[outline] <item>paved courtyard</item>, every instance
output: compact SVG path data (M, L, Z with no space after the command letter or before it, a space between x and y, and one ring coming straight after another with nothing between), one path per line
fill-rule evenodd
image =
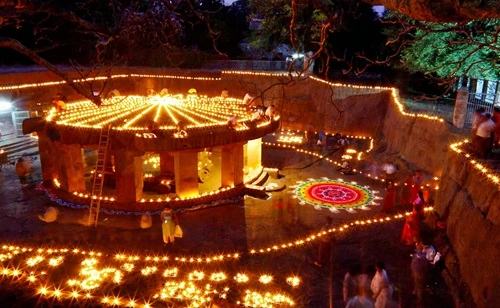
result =
M0 245L15 245L28 248L44 248L47 255L65 255L61 269L48 267L37 268L32 275L61 289L66 296L58 296L48 285L50 295L40 294L39 286L9 272L0 275L0 302L3 307L54 306L114 306L112 302L103 302L107 297L136 298L138 303L145 297L155 307L182 307L195 304L191 301L162 300L155 296L168 280L162 274L174 265L182 277L194 271L201 271L206 274L223 272L231 280L241 273L246 273L250 279L247 286L228 281L224 286L212 280L211 287L217 290L217 296L210 295L213 307L233 307L242 302L247 288L262 294L268 293L283 294L294 302L296 307L331 307L345 307L342 297L342 280L350 265L358 263L368 266L380 260L386 262L388 275L395 288L394 299L401 307L416 307L416 299L411 293L413 287L410 268L412 248L399 243L404 220L395 218L388 222L351 226L351 222L384 217L379 206L368 206L367 210L357 209L353 214L344 210L334 213L326 209L318 210L308 204L301 204L291 189L299 181L326 178L353 181L374 191L382 198L385 193L383 183L358 174L345 176L337 172L332 164L325 160L292 151L264 147L263 152L263 166L281 168L280 179L269 179L285 189L271 193L267 201L247 196L232 203L193 211L180 211L178 215L185 237L176 240L175 244L164 246L161 237L161 224L159 216L154 216L152 229L139 229L139 215L100 215L98 228L87 227L81 223L87 215L85 210L56 205L59 210L58 222L46 224L36 217L44 211L43 205L54 204L45 192L37 189L38 180L25 187L20 185L12 165L4 167L0 173L1 184L0 193ZM121 284L105 283L93 293L94 299L71 298L67 282L72 277L78 277L78 270L89 253L102 252L101 260L108 266L115 266L126 272L124 262L117 261L116 254L140 257L144 269L152 270L145 256L169 257L167 262L157 264L158 274L150 276L133 271L124 276ZM306 239L320 230L327 216L331 216L337 229L346 224L350 227L342 232L335 232L336 242L330 266L319 268L313 265L317 252L319 241L315 239L283 249L272 248ZM423 307L453 307L453 300L438 274L430 281ZM36 250L22 252L12 258L0 259L4 268L20 263L25 277L30 270L22 260L34 254ZM308 147L312 151L316 151L338 160L338 151ZM299 276L301 283L293 288L285 279L292 276ZM258 281L263 274L273 275L273 282L266 284ZM78 253L50 252L46 249L79 249ZM393 214L409 210L408 206L396 205ZM117 300L116 306L136 306L127 301ZM34 161L34 171L40 172L39 159ZM217 261L214 256L225 256L223 261ZM8 248L4 247L0 254L7 254Z

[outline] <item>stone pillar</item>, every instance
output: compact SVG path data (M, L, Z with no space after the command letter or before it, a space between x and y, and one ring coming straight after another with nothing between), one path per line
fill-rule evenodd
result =
M38 145L39 143L39 153L43 179L44 183L47 182L52 182L53 179L59 178L58 174L58 170L53 160L56 156L52 153L55 153L53 141L48 137L45 131L38 131L37 133L39 140Z
M227 186L238 185L243 184L244 176L244 144L239 143L237 144L228 145L223 147L221 155L221 184L223 187Z
M222 148L221 155L221 186L223 187L230 186L234 185L234 155L232 150L230 146L225 146Z
M174 156L171 155L167 152L161 152L159 153L160 157L160 175L162 176L166 176L171 177L175 175L175 161Z
M244 151L243 149L244 143L234 144L233 154L234 164L234 185L236 186L244 184Z
M60 183L62 189L71 193L77 191L81 192L86 190L84 175L84 171L83 154L80 145L76 144L62 144L57 141L57 161L56 161L58 172L58 180Z
M245 168L252 169L256 170L255 169L260 167L261 165L262 153L261 148L262 150L262 138L257 138L259 139L249 140L246 146L247 150L246 151L246 164Z
M174 152L175 176L175 187L177 196L180 198L194 197L199 195L198 184L198 151L184 151L180 152Z
M114 152L115 162L116 192L116 200L119 202L134 202L138 201L142 198L143 186L143 165L142 154L132 151L123 150Z
M467 109L468 95L469 93L467 88L465 87L461 87L457 92L456 100L454 109L453 120L453 125L458 128L463 128L464 126L466 113Z

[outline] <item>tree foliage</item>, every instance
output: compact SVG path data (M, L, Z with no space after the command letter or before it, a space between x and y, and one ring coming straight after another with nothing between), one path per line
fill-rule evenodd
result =
M198 53L217 53L224 56L226 52L234 54L238 52L237 47L239 37L233 32L223 30L231 28L244 34L241 23L234 18L225 19L228 15L237 13L234 9L224 6L220 0L113 0L105 1L85 0L73 1L51 0L32 0L21 6L3 5L0 14L0 36L16 40L52 62L61 63L65 58L84 62L87 66L90 63L104 63L108 64L125 63L132 65L177 66L185 64L187 55Z
M450 78L464 75L475 78L484 78L497 80L500 76L500 45L499 41L500 20L496 19L474 20L463 24L451 23L442 24L413 22L416 26L410 35L402 51L402 59L407 67L413 71L419 71L430 74L435 74L441 78Z
M260 20L260 28L253 32L251 42L256 46L268 50L272 50L280 44L290 44L298 52L313 51L313 58L318 59L322 66L319 72L327 75L330 67L342 68L345 72L350 71L360 72L365 70L368 63L365 58L382 56L385 39L380 30L380 24L371 6L361 1L335 0L250 0L250 6L252 13L251 18Z

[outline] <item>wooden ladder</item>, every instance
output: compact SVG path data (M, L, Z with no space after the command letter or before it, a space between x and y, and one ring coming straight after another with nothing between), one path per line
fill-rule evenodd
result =
M102 127L101 129L97 153L97 158L95 171L94 176L92 189L91 200L89 208L89 213L88 226L92 225L97 226L99 212L100 210L100 206L104 181L106 160L107 155L109 146L109 136L111 129L111 125L106 127Z

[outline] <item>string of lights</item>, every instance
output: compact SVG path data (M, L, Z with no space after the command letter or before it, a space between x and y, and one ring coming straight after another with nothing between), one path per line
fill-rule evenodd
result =
M228 280L228 274L218 271L207 273L198 269L187 274L183 280L178 280L180 273L179 268L170 266L173 261L181 265L186 264L202 264L206 265L227 261L236 261L240 259L240 253L222 254L215 254L209 257L189 257L117 254L110 257L98 251L88 251L77 248L36 248L25 246L3 245L0 254L0 262L9 261L9 266L0 267L0 276L11 278L11 283L26 282L40 295L58 300L76 300L80 299L91 300L110 306L151 307L153 302L168 300L186 301L195 306L200 306L212 300L215 295L226 300L229 290L227 286L220 289L213 288L210 282L217 284ZM98 290L110 284L120 284L128 278L127 273L140 272L140 277L147 277L160 274L169 279L161 290L149 299L140 299L98 294ZM301 247L330 233L339 232L346 232L352 228L387 223L410 216L410 212L385 217L353 221L338 227L314 233L307 237L288 242L260 248L250 248L248 252L249 256L275 252L296 247ZM281 293L246 291L243 298L235 303L249 307L271 307L279 303L293 306L295 302L289 297ZM52 286L47 277L51 277L50 272L52 268L68 265L69 260L75 260L72 256L78 256L82 258L80 271L77 277L70 277L63 283L56 283ZM255 275L244 273L238 273L232 278L237 284L251 282L250 276L258 276L257 281L265 286L275 280L274 276L267 274ZM297 287L300 283L300 277L290 276L284 280L292 287ZM199 285L197 282L208 280L208 284ZM424 211L433 211L432 207L426 207ZM99 267L99 263L107 266ZM60 287L64 284L68 287Z
M293 150L300 153L316 157L320 159L323 159L332 164L338 167L342 165L342 161L337 161L323 155L312 150L306 149L300 147L294 143L286 142L280 143L278 138L278 142L275 143L271 142L263 142L263 145L267 146L280 148L289 150ZM357 160L361 160L363 153L367 153L372 151L374 145L373 138L364 136L345 136L352 139L363 139L370 140L369 146L367 150L363 151L357 151L351 148L347 148L345 152L348 153L343 157L351 159L353 157L350 155L356 155ZM370 173L363 172L362 170L358 170L353 167L352 172L360 174L372 179L377 180L381 182L386 182L386 179ZM430 189L439 190L437 183L439 180L438 176L433 178L436 183L435 185L428 184L418 187L421 189ZM416 184L410 184L405 181L399 183L393 182L394 186L409 186L413 187ZM291 131L286 132L287 140L293 139ZM299 134L303 134L300 130L295 132ZM333 135L335 134L329 133L325 133L325 135Z
M469 153L462 149L462 147L471 142L467 139L464 140L450 145L450 148L455 152L464 156L471 165L478 170L487 178L492 182L496 184L500 190L500 175L496 174L489 169L482 163L478 161Z

